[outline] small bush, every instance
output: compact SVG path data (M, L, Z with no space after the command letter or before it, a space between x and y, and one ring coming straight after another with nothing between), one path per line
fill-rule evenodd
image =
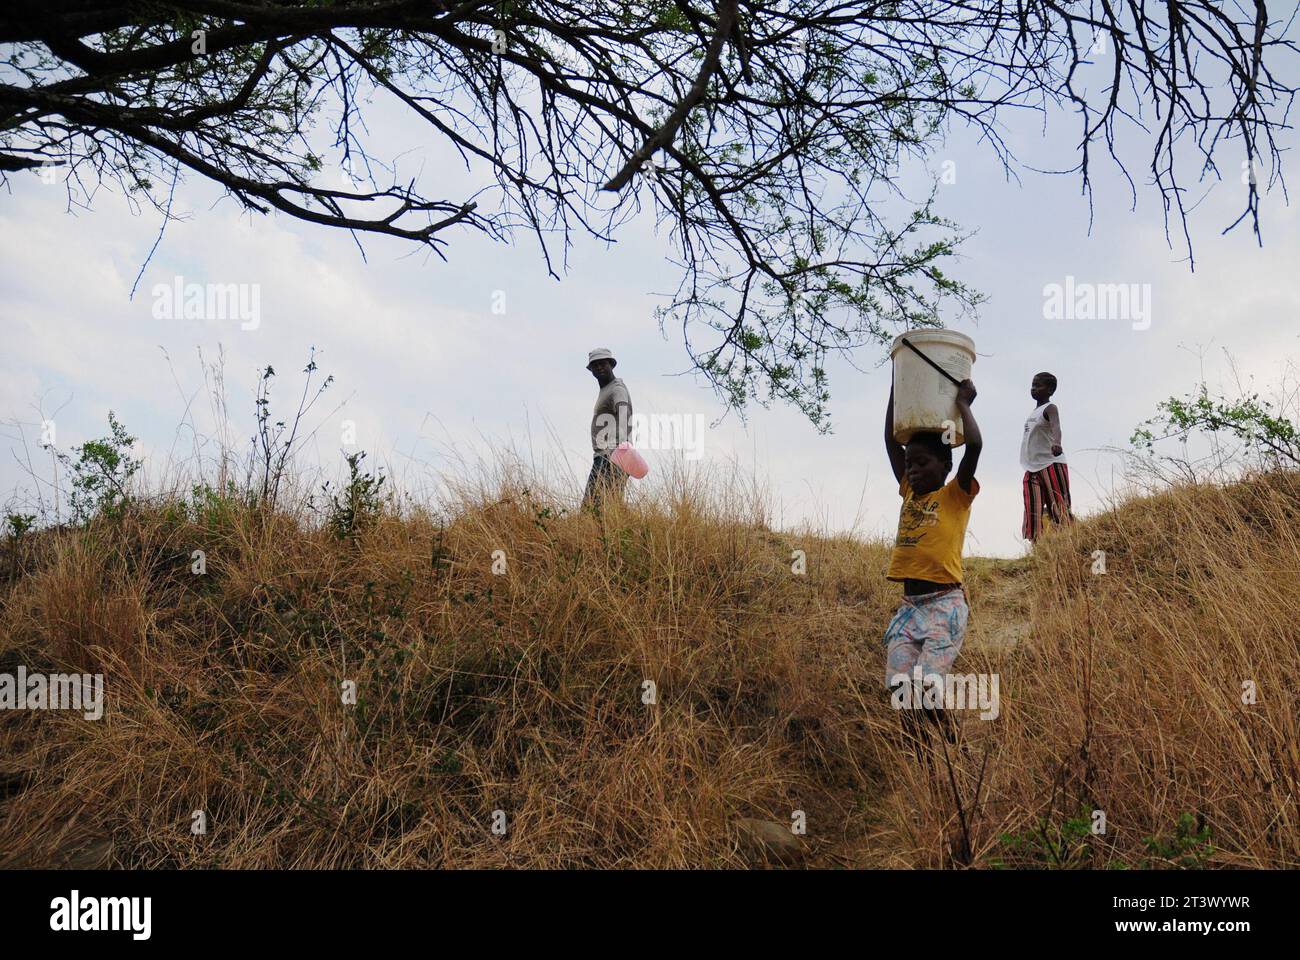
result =
M1211 829L1190 813L1183 813L1176 822L1173 836L1167 839L1158 835L1143 838L1143 842L1152 857L1143 866L1149 868L1170 864L1185 869L1203 869L1214 852Z
M71 476L70 505L76 522L85 522L97 515L119 516L129 499L128 485L141 466L143 461L129 457L129 453L136 441L110 411L108 415L110 435L73 448L74 458L66 454L59 454L59 459L69 471Z
M326 524L333 535L340 540L354 539L363 527L372 522L380 512L384 499L381 492L386 478L361 471L360 464L366 455L364 451L346 456L350 476L345 487L336 494L331 494L329 481L323 485L323 491L331 500Z

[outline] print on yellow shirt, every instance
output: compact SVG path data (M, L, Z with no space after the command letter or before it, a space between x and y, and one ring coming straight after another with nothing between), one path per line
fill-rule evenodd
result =
M939 489L923 496L914 495L906 478L901 481L899 491L904 500L901 508L897 536L887 576L890 580L918 579L941 583L962 583L961 554L972 502L979 491L978 481L972 480L972 491L968 495L954 478Z

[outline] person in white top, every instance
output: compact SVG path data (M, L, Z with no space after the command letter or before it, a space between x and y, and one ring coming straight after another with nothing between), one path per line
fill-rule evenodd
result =
M1024 506L1022 536L1032 542L1037 540L1042 533L1044 516L1058 526L1072 521L1068 469L1063 451L1059 412L1055 404L1049 401L1057 387L1057 380L1051 373L1043 372L1033 376L1030 392L1037 406L1025 422L1020 455L1021 465L1025 472L1023 484Z

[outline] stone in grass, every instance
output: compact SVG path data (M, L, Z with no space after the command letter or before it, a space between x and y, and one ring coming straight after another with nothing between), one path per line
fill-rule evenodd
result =
M750 818L743 818L736 823L741 849L752 861L789 866L797 865L803 858L806 852L803 843L792 831L788 824Z

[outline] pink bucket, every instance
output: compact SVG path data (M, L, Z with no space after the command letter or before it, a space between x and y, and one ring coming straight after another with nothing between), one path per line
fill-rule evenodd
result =
M623 441L610 455L610 460L627 474L636 479L644 478L648 474L649 470L647 462L632 446L629 441Z

